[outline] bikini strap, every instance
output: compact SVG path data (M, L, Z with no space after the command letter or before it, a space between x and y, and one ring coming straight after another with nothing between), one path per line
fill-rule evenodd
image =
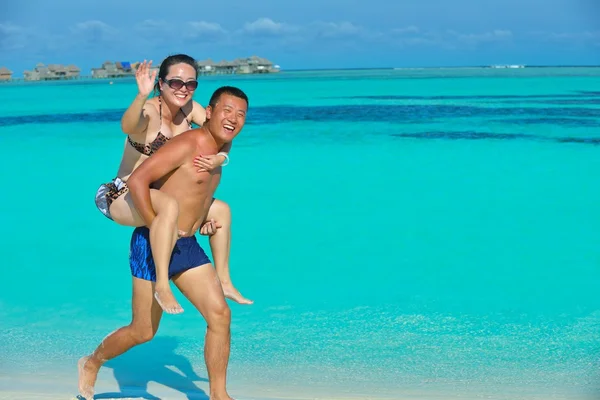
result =
M160 123L159 132L161 132L162 124L162 104L161 97L159 94L158 98L159 106L159 117Z

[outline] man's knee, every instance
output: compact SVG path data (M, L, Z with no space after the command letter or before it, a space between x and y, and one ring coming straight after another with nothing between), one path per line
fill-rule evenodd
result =
M142 326L130 325L130 334L133 340L137 344L142 344L152 340L156 333L156 331L150 326Z
M218 302L210 308L207 314L207 323L209 328L224 329L229 329L230 324L231 320L231 311L227 303L223 300L222 302Z

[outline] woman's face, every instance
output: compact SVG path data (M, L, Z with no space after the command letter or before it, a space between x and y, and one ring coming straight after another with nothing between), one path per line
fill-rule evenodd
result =
M175 64L170 67L166 77L160 82L161 94L163 99L169 103L181 107L188 103L192 98L194 92L198 85L196 71L193 67L185 63L178 63L180 64Z

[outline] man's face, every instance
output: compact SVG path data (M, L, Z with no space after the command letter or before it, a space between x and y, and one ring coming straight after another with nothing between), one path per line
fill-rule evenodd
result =
M228 94L222 94L214 108L209 105L206 109L206 116L208 120L208 127L212 135L225 143L231 142L241 131L245 123L247 109L247 105L246 101L238 97Z

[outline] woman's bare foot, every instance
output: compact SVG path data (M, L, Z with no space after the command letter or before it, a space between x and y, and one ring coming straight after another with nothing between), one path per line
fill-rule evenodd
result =
M78 362L78 369L79 373L78 388L80 396L87 400L93 400L94 396L94 387L97 377L98 369L93 366L91 362L88 362L90 356L86 356L81 358Z
M184 311L175 298L168 284L164 287L157 285L156 284L154 296L161 308L166 312L170 314L178 314Z
M244 297L230 282L226 283L222 282L222 287L225 297L230 299L240 304L253 304L253 301Z

